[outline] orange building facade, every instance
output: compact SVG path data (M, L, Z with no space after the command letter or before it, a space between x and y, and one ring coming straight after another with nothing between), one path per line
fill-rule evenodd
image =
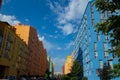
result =
M25 41L28 47L28 52L26 60L26 63L27 75L37 76L35 75L39 76L43 76L44 75L47 68L47 53L43 46L42 42L40 41L39 41L36 29L33 28L33 27L19 24L15 26L16 30L16 34L20 36L19 37Z

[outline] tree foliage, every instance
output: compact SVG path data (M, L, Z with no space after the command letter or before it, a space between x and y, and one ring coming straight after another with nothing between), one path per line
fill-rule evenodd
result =
M70 76L66 75L64 75L63 78L65 80L70 80Z
M47 80L51 80L50 77L51 71L50 73L48 68L46 71L45 77Z
M78 60L75 60L73 63L73 65L71 69L71 72L66 75L64 75L64 79L67 80L79 80L79 78L83 73L83 71L82 66Z
M99 77L100 75L101 80L111 80L113 78L113 74L111 69L110 66L105 63L104 64L103 69L101 71Z
M78 78L76 77L71 77L70 80L78 80Z
M74 76L72 77L76 76L80 76L83 70L82 71L82 67L79 61L75 60L72 67L71 72L71 76Z
M88 78L87 77L83 77L82 80L88 80Z
M95 3L95 4L98 9L98 10L107 11L115 12L116 10L120 9L120 0L96 0Z
M114 78L119 77L120 75L120 63L116 64L115 63L113 72L114 74Z
M110 12L111 14L111 16L107 18L107 20L103 22L99 22L96 26L96 28L98 32L103 32L101 33L110 35L111 39L110 42L112 45L113 49L110 51L113 53L117 56L120 57L120 52L119 54L120 50L120 34L119 36L120 32L120 15L118 15L114 14L117 12L115 11L120 9L120 0L96 0L95 3L95 4L99 11L102 11L103 13L107 12L105 13Z
M94 3L98 10L98 11L102 11L102 13L106 13L110 12L111 14L104 22L100 22L96 25L96 29L98 32L102 32L104 34L108 34L110 37L110 42L113 48L110 50L111 52L112 53L119 58L120 58L120 14L116 14L118 10L119 12L120 8L120 0L96 0L95 3ZM120 75L119 76L120 72L120 65L119 63L115 65L114 66L114 70L113 70L115 74L113 74L117 77L119 77Z

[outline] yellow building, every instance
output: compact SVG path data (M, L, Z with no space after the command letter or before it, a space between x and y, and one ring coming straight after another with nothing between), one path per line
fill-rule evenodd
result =
M71 72L71 68L73 64L74 56L74 52L72 52L72 54L68 56L67 55L67 59L64 66L64 74L67 74Z
M15 31L15 28L14 28L7 23L5 22L1 22L0 20L0 78L7 78L9 76L16 76L16 77L20 75L24 75L25 73L25 54L27 50L27 47L23 41L23 40L20 39L15 33L16 29ZM20 67L18 66L21 65Z

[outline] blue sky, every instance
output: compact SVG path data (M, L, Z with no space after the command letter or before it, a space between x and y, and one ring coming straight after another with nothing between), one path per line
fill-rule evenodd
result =
M47 50L48 55L49 55L54 63L56 72L61 72L62 65L63 65L66 59L66 56L70 55L72 51L73 47L74 40L76 35L77 31L80 21L81 18L88 1L86 0L3 0L3 4L1 9L0 12L0 20L5 21L7 21L9 24L14 25L18 23L21 23L27 25L31 25L31 26L36 28L39 38L39 39L43 41L44 46Z

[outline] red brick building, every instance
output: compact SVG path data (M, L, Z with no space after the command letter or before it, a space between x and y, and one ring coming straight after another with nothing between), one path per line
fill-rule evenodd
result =
M43 46L43 45L42 41L39 41L40 48L41 54L40 58L41 56L40 61L41 65L40 70L41 72L39 73L43 76L44 76L46 71L48 67L47 55L47 51L46 50Z
M16 30L16 32L20 37L21 38L25 41L28 46L28 52L26 60L26 66L28 75L32 75L35 76L33 75L37 76L35 75L39 76L44 75L46 70L47 64L47 55L46 50L45 50L41 41L39 41L38 36L36 29L30 26L28 26L19 24L15 26Z

